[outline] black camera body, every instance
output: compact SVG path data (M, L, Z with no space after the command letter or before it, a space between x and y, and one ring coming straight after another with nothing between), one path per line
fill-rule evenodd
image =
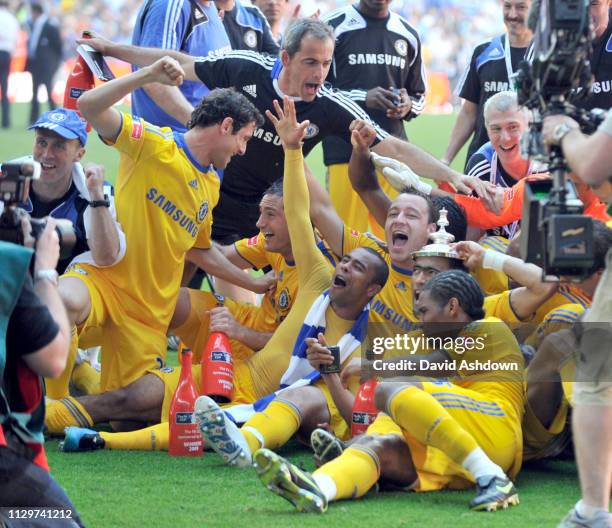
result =
M543 268L545 275L558 275L579 280L588 274L594 262L592 218L581 215L583 207L572 182L567 181L568 167L560 146L546 147L542 136L542 119L548 115L561 114L568 115L577 121L585 133L594 133L604 114L597 111L589 112L576 108L572 103L589 94L592 82L590 65L591 39L589 0L542 0L531 5L537 21L534 30L534 50L532 63L522 62L514 78L519 104L532 110L533 118L528 133L522 138L521 147L524 156L548 163L552 180L529 182L525 187L520 248L522 258Z
M583 205L578 197L573 182L565 180L565 206L562 211L550 199L553 182L549 180L538 180L526 183L523 207L522 233L520 243L520 249L523 259L528 262L537 263L548 274L558 276L583 276L583 270L591 268L594 264L593 225L591 218L582 215Z
M21 225L22 218L27 217L28 213L16 206L28 199L31 181L40 177L41 171L41 165L29 157L25 157L0 164L0 200L4 205L0 219L0 240L21 245L24 245L24 237ZM73 225L69 220L61 219L56 219L56 231L59 237L60 251L60 259L65 259L69 257L76 242L76 236ZM31 236L37 241L46 226L46 219L40 219L30 218Z

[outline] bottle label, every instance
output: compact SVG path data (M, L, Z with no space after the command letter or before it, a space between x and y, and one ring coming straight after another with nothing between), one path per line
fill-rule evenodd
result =
M362 424L367 425L373 423L377 415L369 413L363 412L353 412L352 417L352 422L355 424Z
M175 416L175 420L177 424L191 424L192 422L192 413L190 412L177 412Z
M71 87L70 90L70 97L74 99L78 99L87 89L83 88Z
M211 361L229 363L231 363L231 356L228 352L222 351L212 351L211 354Z

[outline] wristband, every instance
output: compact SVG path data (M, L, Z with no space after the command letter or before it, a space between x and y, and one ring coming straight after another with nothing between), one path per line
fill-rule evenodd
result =
M93 208L101 207L105 207L109 208L110 206L110 201L109 196L105 194L103 200L97 200L89 201L89 206Z
M511 257L503 253L490 249L486 249L484 255L482 266L485 269L492 269L498 271L503 271L503 263Z
M37 270L34 277L36 281L41 280L46 280L50 282L56 286L58 286L58 272L54 269L44 269L42 270Z

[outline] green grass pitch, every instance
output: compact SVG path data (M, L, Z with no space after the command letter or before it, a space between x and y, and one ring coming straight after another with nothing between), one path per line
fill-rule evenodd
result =
M92 527L234 527L263 528L311 526L338 527L421 527L436 528L513 527L554 527L579 497L579 491L574 462L563 461L548 462L524 468L517 481L521 504L517 507L491 514L469 512L466 505L473 495L472 491L417 494L397 492L373 495L361 500L334 503L324 516L296 514L289 504L263 489L253 471L232 469L222 466L215 453L206 452L201 459L184 458L176 459L160 452L103 451L91 453L65 454L59 452L57 440L46 443L52 474L66 490L80 512L86 525ZM443 155L455 117L423 115L407 127L410 139L436 156ZM9 131L0 130L0 161L31 153L33 133L25 131L28 105L12 105L13 128ZM118 157L114 149L104 146L94 133L90 135L85 161L104 163L108 180L114 181ZM314 466L309 452L292 442L281 453L311 470ZM308 159L319 178L325 177L320 150L316 149ZM464 153L454 167L460 170Z

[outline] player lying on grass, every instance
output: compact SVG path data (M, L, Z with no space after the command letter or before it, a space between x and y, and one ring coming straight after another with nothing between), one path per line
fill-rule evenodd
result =
M268 449L261 449L254 454L255 467L263 484L270 490L288 500L300 511L324 512L330 501L362 497L380 480L417 491L469 488L477 483L477 496L469 503L473 510L491 510L518 503L518 495L510 479L515 477L520 467L522 442L520 422L524 404L522 384L523 360L518 344L507 325L495 318L483 319L483 294L475 280L467 273L454 270L438 274L423 286L415 307L423 326L423 336L454 339L454 346L420 351L415 355L405 355L382 361L383 365L393 362L398 366L408 361L412 367L405 368L400 381L379 383L376 390L376 404L381 412L375 422L342 454L310 475ZM485 344L481 350L459 348L460 339L469 337ZM486 370L487 361L497 362L497 370ZM426 381L414 375L445 379Z
M308 214L309 202L303 168L303 158L300 147L301 137L309 122L296 123L294 103L286 99L283 112L277 102L275 107L280 120L273 120L286 146L284 192L284 207L291 241L293 254L298 275L298 293L292 309L268 342L261 350L245 361L236 362L234 370L235 403L251 403L277 390L292 358L292 350L305 355L306 348L300 333L307 319L313 317L313 306L319 310L317 324L324 329L323 333L330 344L340 343L342 357L346 359L359 345L358 336L363 334L362 323L367 320L367 301L381 290L387 271L387 266L377 253L365 248L357 248L345 256L334 272L326 258L318 248ZM109 410L127 420L139 415L151 421L167 420L167 411L172 395L159 380L166 376L145 376L129 394L126 389L107 395L107 405L98 407L97 421L116 419L108 415ZM155 427L131 433L123 433L108 437L106 433L99 433L108 447L130 444L141 449L156 449L167 445L168 425L164 423ZM90 436L81 441L81 435L94 433L70 429L63 449L70 450L91 447ZM194 376L199 377L200 367L194 368Z
M174 59L164 58L146 68L104 84L86 93L79 100L79 109L104 140L120 151L116 199L117 217L126 235L127 249L123 259L112 266L103 268L80 263L71 268L63 280L74 292L67 307L71 320L76 322L80 336L94 330L103 349L100 389L106 391L127 386L150 370L163 366L166 353L166 333L178 295L184 262L186 257L214 274L257 291L266 292L271 282L269 278L253 279L228 261L210 240L211 212L218 198L220 180L213 167L224 168L233 156L243 154L257 124L262 122L262 116L243 96L231 90L214 91L204 98L193 114L188 132L181 134L156 127L117 110L113 105L136 88L155 81L178 86L185 75ZM71 424L92 425L95 421L87 407L71 397L50 403L46 422L50 431L58 433Z

